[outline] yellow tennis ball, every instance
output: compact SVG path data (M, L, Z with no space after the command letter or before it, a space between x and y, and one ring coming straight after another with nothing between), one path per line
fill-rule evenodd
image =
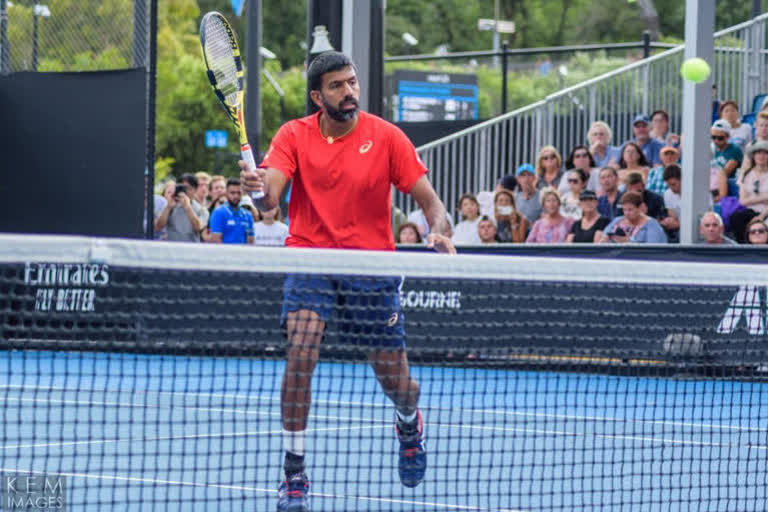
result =
M684 79L697 84L703 82L709 77L710 71L710 67L706 61L697 57L685 60L682 65L680 70L681 74Z

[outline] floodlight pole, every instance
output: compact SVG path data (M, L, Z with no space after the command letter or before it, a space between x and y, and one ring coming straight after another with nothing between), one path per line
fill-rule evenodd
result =
M762 14L762 0L753 0L752 5L752 18L758 17L758 16Z
M257 163L261 160L260 143L262 124L262 113L260 93L261 65L261 54L260 50L261 44L262 20L262 0L249 0L246 7L247 22L246 53L246 71L245 120L247 135Z
M698 238L698 229L700 218L709 208L709 193L710 146L709 127L711 123L712 101L712 78L714 73L710 73L709 78L698 85L685 80L683 87L683 118L682 131L684 135L682 153L682 177L680 233L680 241L684 244L694 243ZM714 65L714 2L707 0L686 0L685 21L685 59L699 57Z

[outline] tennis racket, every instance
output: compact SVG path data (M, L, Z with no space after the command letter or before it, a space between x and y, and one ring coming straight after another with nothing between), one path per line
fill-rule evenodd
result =
M243 115L243 68L240 52L235 33L223 15L217 12L209 12L202 19L200 29L200 38L203 55L207 70L207 75L216 95L224 107L239 136L241 157L251 171L257 169L253 153L247 137ZM251 199L260 199L265 195L262 191L251 192Z

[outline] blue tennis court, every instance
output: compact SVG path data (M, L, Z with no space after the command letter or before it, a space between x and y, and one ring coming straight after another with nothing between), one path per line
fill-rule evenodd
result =
M311 479L311 510L405 511L456 510L530 511L553 510L764 511L768 506L768 429L764 423L768 409L768 384L709 379L691 380L524 371L413 367L413 374L421 381L429 464L426 481L414 490L402 488L397 477L391 405L380 391L368 365L347 363L320 363L313 378L313 404L308 433L308 473ZM273 510L282 462L279 386L283 362L269 360L67 352L3 352L0 362L2 445L0 472L61 474L67 476L67 503L71 510Z

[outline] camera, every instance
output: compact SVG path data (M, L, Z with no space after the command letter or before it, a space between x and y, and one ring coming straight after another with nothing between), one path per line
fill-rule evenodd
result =
M182 192L186 193L187 189L187 186L184 184L177 184L175 188L175 191L174 196L177 196Z
M623 228L617 226L613 232L608 235L610 236L626 236L626 233Z

